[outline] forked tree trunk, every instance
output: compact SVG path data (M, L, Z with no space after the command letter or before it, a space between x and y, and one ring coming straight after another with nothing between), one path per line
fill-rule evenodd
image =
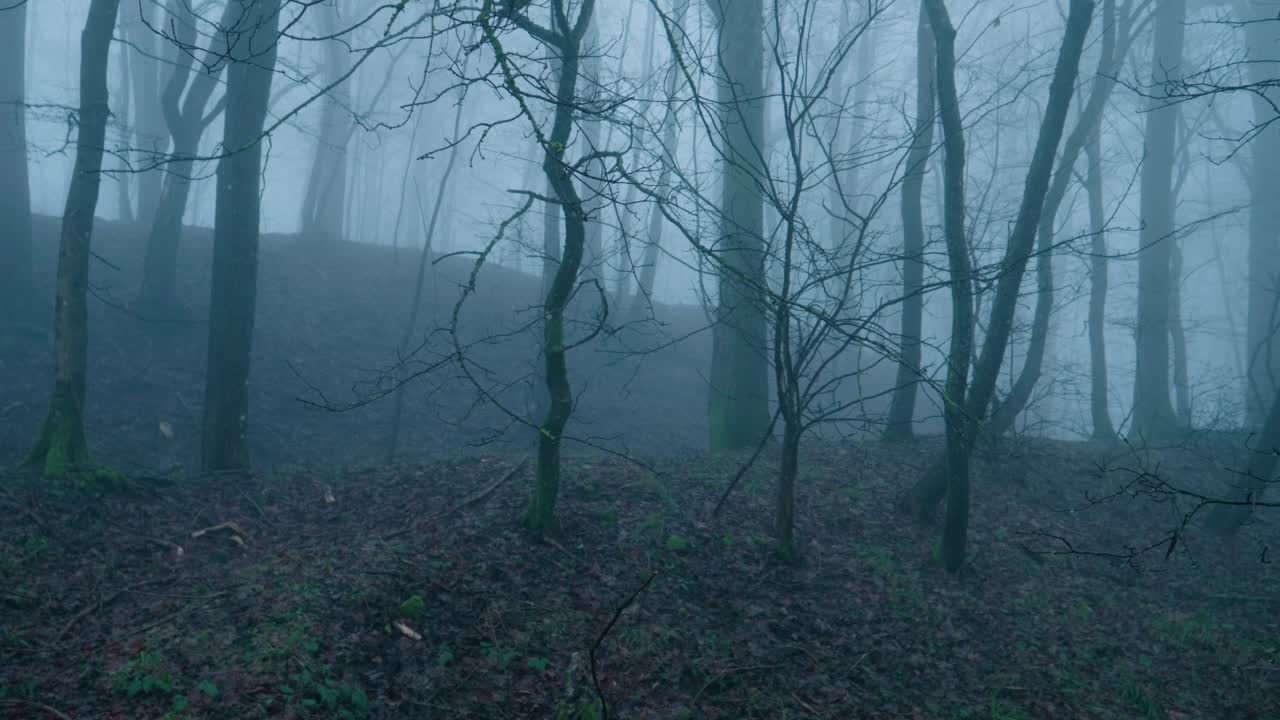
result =
M1174 200L1172 187L1176 136L1180 105L1155 97L1148 112L1141 180L1140 212L1141 216L1140 251L1138 255L1138 304L1136 342L1137 353L1133 413L1133 433L1145 441L1165 441L1179 433L1180 425L1170 401L1170 295L1172 291L1172 247L1175 240ZM1159 96L1166 82L1179 80L1185 34L1186 0L1163 0L1156 9L1152 65L1153 94Z
M35 306L32 270L31 202L27 150L25 98L26 18L27 8L24 2L0 13L0 225L4 230L0 234L0 314L6 321L29 316L29 311Z
M48 412L26 465L52 478L89 467L91 460L85 437L83 417L86 389L88 330L87 293L91 239L100 187L102 161L109 113L107 75L109 51L121 0L92 0L81 38L80 91L75 161L62 222L54 309L54 383Z
M185 317L187 313L176 292L177 263L186 211L190 194L194 162L204 130L216 116L217 112L206 114L206 108L226 64L223 60L227 52L227 36L241 19L242 2L228 0L211 42L192 78L194 59L186 52L175 53L173 70L166 84L161 102L172 143L172 161L168 164L147 243L138 306L146 314L160 318ZM185 46L192 46L196 39L195 27L190 16L183 17L183 0L170 0L167 13L177 34L177 42Z
M203 423L202 466L207 470L242 469L250 464L247 439L250 357L255 316L260 222L260 179L264 128L276 58L280 0L260 0L248 8L239 26L245 32L230 44L230 63L227 73L227 106L224 117L223 156L218 164L206 384Z
M1062 153L1048 193L1038 227L1036 301L1028 350L1022 367L1008 394L994 410L985 430L989 436L999 436L1011 430L1017 417L1026 407L1041 376L1048 345L1055 293L1054 288L1053 262L1056 240L1056 219L1073 177L1076 163L1094 130L1100 123L1116 83L1114 78L1128 49L1130 38L1128 21L1123 36L1117 40L1115 0L1104 0L1101 52L1093 87L1072 131L1063 143Z
M901 210L903 229L903 295L901 329L901 351L887 423L883 437L887 441L906 441L912 438L922 355L921 338L923 327L923 294L925 231L922 202L925 175L932 150L936 109L935 105L937 62L934 41L927 8L922 3L917 34L917 58L916 123L907 159L907 169L903 180Z
M1102 153L1100 126L1095 126L1086 147L1088 167L1086 180L1090 220L1091 244L1090 271L1090 293L1088 315L1091 393L1090 404L1094 439L1112 440L1117 436L1109 414L1109 392L1105 337L1105 314L1109 280L1101 158Z
M943 178L944 184L944 233L946 242L952 305L952 320L944 408L946 435L946 481L947 513L942 539L942 552L945 566L954 572L962 564L966 549L969 500L969 455L971 443L966 437L965 404L974 328L972 288L972 272L965 222L966 205L964 184L966 155L963 123L955 77L955 31L943 0L924 0L936 48L936 79L945 153Z
M534 491L523 520L527 532L536 537L550 534L558 528L555 510L559 490L562 436L573 409L573 396L568 373L565 328L565 310L577 284L583 261L586 237L586 220L583 203L564 155L571 135L579 78L579 59L582 37L591 21L595 0L584 0L573 27L552 26L559 45L555 107L551 130L544 144L543 171L562 212L564 224L563 252L544 299L543 355L548 401L546 411L538 430L537 466ZM566 15L561 5L560 16ZM489 36L491 45L497 42Z
M1092 19L1094 4L1092 0L1072 0L1060 49L1034 153L1027 174L1019 212L1010 235L986 330L986 337L964 400L964 429L956 435L965 445L964 454L948 452L948 460L934 465L903 499L901 507L923 521L929 519L938 503L949 495L947 475L952 456L967 458L978 435L995 387L1010 336L1022 280L1033 248L1058 149L1074 92L1080 58ZM946 12L940 0L929 0L931 22L937 22L939 11ZM939 72L944 68L940 59Z

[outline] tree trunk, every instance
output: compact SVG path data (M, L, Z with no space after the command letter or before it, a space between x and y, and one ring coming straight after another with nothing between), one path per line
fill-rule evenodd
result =
M75 162L62 222L54 310L54 382L48 413L26 465L52 478L90 466L91 461L84 433L83 413L86 389L88 330L87 294L91 238L100 187L102 161L109 113L107 75L109 52L120 0L92 0L81 38L80 92Z
M641 303L652 301L660 253L664 218L660 206L654 202L649 209L646 244L637 279L637 293L632 299L627 317L634 318L639 314ZM664 95L666 107L660 131L662 142L663 167L659 174L656 190L660 196L664 196L669 186L676 153L679 129L677 107L675 100L679 69L673 61L667 71L664 81ZM673 0L671 23L676 27L682 27L689 7L689 0Z
M1172 280L1169 299L1170 323L1170 337L1172 353L1173 381L1176 417L1181 425L1188 428L1192 427L1192 406L1190 394L1187 341L1183 321L1181 292L1183 269L1183 259L1180 240L1174 239L1171 243L1171 272Z
M943 178L944 182L944 229L950 278L949 285L953 309L944 408L946 435L946 481L947 513L942 539L942 552L946 567L954 572L962 564L966 549L969 499L969 455L971 444L965 437L965 400L974 329L972 286L972 270L965 224L965 137L955 77L955 31L943 0L924 0L936 48L936 77L945 153Z
M169 139L161 103L159 44L156 32L151 28L163 29L165 25L154 22L151 2L137 2L132 0L122 5L124 36L132 47L128 49L134 135L139 164L147 165L168 151ZM155 217L162 188L162 173L159 169L145 171L136 175L136 217L141 221L148 221Z
M1090 220L1091 244L1090 271L1090 293L1088 313L1088 332L1090 355L1091 398L1090 405L1094 439L1112 440L1117 436L1109 414L1109 389L1105 342L1105 313L1109 279L1103 191L1101 136L1100 128L1096 124L1086 147L1088 167L1086 180Z
M710 447L713 453L750 448L760 441L769 426L767 335L763 290L765 286L763 200L760 182L763 171L759 149L764 141L764 0L735 0L731 7L727 0L708 0L718 23L718 95L725 138L720 149L724 172L721 203L722 222L717 252L721 260L718 267L719 294L715 317L709 395Z
M460 94L456 106L451 139L454 143L450 148L447 162L438 185L431 216L424 229L424 243L419 260L413 297L408 318L398 348L398 356L403 359L407 357L413 337L417 327L422 304L423 289L432 251L436 228L444 202L445 193L450 184L458 153L465 97ZM404 378L400 378L395 391L393 415L388 452L388 463L393 462L398 451L404 400Z
M1231 484L1240 491L1235 500L1243 505L1218 505L1209 513L1208 526L1221 533L1230 535L1239 531L1249 519L1253 512L1252 504L1263 500L1266 491L1275 481L1277 466L1280 462L1280 390L1274 398L1251 454L1244 478Z
M164 116L172 141L172 160L168 166L149 235L144 260L142 284L137 305L144 313L159 318L185 318L188 313L177 295L175 286L178 255L191 186L191 178L203 131L217 114L205 115L207 104L218 84L227 51L228 35L240 21L241 2L229 1L224 7L218 30L213 32L210 45L192 79L192 55L186 52L175 53L173 70L166 84L161 100ZM195 27L183 14L184 0L170 0L167 13L177 34L177 42L186 47L192 46L196 40Z
M776 552L779 560L788 563L796 562L799 557L795 539L795 485L798 473L798 457L800 442L799 424L800 417L787 418L784 424L780 472L775 505L775 516Z
M19 3L16 7L0 12L0 226L5 229L0 235L0 313L10 320L28 317L35 305L31 259L32 247L31 204L25 116L26 3Z
M565 231L563 253L545 298L543 352L548 405L538 432L537 468L534 491L524 518L525 528L536 537L554 532L557 527L555 508L559 485L562 435L573 410L573 396L568 374L565 329L565 310L577 284L582 265L586 238L586 220L583 203L564 155L571 134L579 74L581 32L591 20L594 0L584 0L575 28L559 28L555 31L560 42L555 108L551 131L544 146L543 170L562 211Z
M887 423L883 437L887 442L912 440L922 352L924 251L926 242L923 212L923 188L928 162L932 149L936 110L935 106L937 61L927 8L922 3L917 34L917 75L915 127L902 186L901 212L903 227L903 296L901 330L901 351Z
M994 390L1008 343L1022 281L1036 237L1040 219L1074 90L1080 59L1094 9L1093 0L1072 0L1036 146L1026 178L1020 209L1010 236L991 309L986 335L964 403L965 429L956 436L968 446L964 454L966 458L979 432ZM921 520L927 520L938 503L949 494L946 467L949 461L934 465L902 501L903 508ZM933 5L945 13L940 0L929 0L931 23L939 17Z
M237 28L246 32L232 43L227 78L227 106L224 118L223 147L228 154L218 164L206 385L203 425L202 466L207 470L241 469L249 465L247 438L250 356L256 304L262 151L261 135L265 124L277 51L277 31L281 0L261 0L248 8Z
M1246 65L1250 83L1262 84L1263 89L1250 93L1254 126L1262 128L1248 145L1252 158L1249 181L1250 205L1249 223L1247 336L1246 343L1247 378L1245 399L1247 427L1257 429L1263 424L1272 397L1280 387L1280 233L1280 203L1275 201L1280 192L1280 133L1275 102L1280 101L1280 92L1265 85L1273 82L1275 62L1280 58L1280 31L1276 26L1274 9L1240 0L1236 4L1243 26L1248 54Z
M1175 143L1180 105L1155 97L1148 111L1141 181L1141 221L1136 341L1137 353L1133 414L1133 433L1146 441L1168 440L1181 430L1170 400L1170 294L1172 290L1172 249L1175 238L1174 201L1172 187ZM1168 0L1159 3L1155 20L1152 71L1153 94L1159 95L1166 82L1177 82L1180 78L1185 34L1186 0Z
M1006 397L993 412L985 430L989 436L995 437L1010 431L1019 413L1025 409L1041 376L1048 344L1054 299L1053 259L1055 246L1056 219L1071 182L1077 160L1100 123L1111 94L1116 84L1114 78L1128 49L1129 35L1127 28L1123 38L1117 40L1115 0L1104 0L1102 46L1094 83L1089 97L1079 115L1076 125L1064 142L1061 156L1039 220L1037 251L1037 293L1030 340L1023 366Z
M304 198L300 228L303 236L322 243L340 240L344 221L343 217L347 170L347 146L351 137L349 116L351 100L349 86L344 82L330 90L321 103L320 135L315 147L315 155ZM331 39L324 42L325 63L324 81L326 85L346 75L349 70L349 56L339 39ZM337 2L320 9L323 36L334 36L340 31Z

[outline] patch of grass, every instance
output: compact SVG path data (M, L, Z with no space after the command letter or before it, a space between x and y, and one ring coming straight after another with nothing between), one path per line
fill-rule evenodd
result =
M667 537L665 544L666 549L671 552L682 553L691 550L691 544L689 540L677 534L672 534Z
M1153 719L1159 716L1156 700L1150 687L1131 677L1122 677L1117 684L1117 695L1127 709L1136 716Z
M165 659L158 651L144 649L134 658L126 662L110 675L112 691L130 698L153 695L161 695L173 692L178 684L175 675L171 672Z
M1202 643L1213 643L1220 637L1220 630L1215 620L1209 615L1202 613L1189 614L1173 612L1156 618L1151 622L1149 628L1153 635L1180 645L1191 642Z
M320 648L319 640L313 635L311 625L305 615L295 611L257 624L250 632L249 647L244 656L244 665L253 672L269 672L279 670L295 671L310 668Z

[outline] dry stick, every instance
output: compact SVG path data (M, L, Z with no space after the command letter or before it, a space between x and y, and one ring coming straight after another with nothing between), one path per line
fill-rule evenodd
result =
M609 715L605 698L597 673L597 663L596 656L599 648L611 630L623 614L647 588L657 576L657 570L653 570L648 577L627 599L616 611L610 621L601 632L593 644L589 654L591 676L595 692L601 708L601 720L608 720Z
M33 708L60 719L61 720L72 720L71 716L64 713L51 706L40 702L17 699L4 699L0 701L0 707L22 707Z
M416 529L426 522L438 520L481 502L491 495L500 487L507 482L529 464L527 456L496 482L460 503L445 511L425 519L419 520L405 527L384 535L383 539L388 540L408 533Z

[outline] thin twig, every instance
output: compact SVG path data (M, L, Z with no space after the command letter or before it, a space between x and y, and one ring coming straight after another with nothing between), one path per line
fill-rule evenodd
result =
M468 507L479 503L486 499L518 473L528 464L528 458L524 458L520 462L497 481L471 497L441 513L416 521L405 527L391 532L383 536L383 540L389 540L414 531L425 523L439 520L456 513Z
M596 695L600 704L601 712L600 716L601 720L608 720L609 716L606 700L598 677L596 656L599 648L621 616L647 588L657 576L657 570L653 570L648 577L627 599L615 612L612 618L599 635L593 644L589 654L591 676Z
M51 706L39 702L20 699L4 699L0 701L0 707L23 707L32 708L62 720L72 720L71 716L64 713Z

